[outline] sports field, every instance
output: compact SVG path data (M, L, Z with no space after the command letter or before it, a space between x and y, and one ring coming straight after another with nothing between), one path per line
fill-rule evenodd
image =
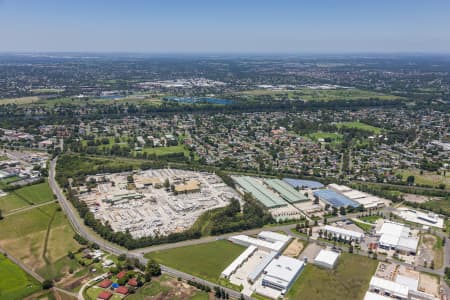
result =
M27 274L20 268L2 254L0 254L0 299L22 299L27 296L41 289L39 282L38 282Z
M68 251L76 251L79 247L78 243L73 239L74 232L58 204L55 203L36 208L5 217L1 222L0 239L0 246L10 253L16 258L20 260L26 265L33 269L46 278L53 278L58 276L61 270L53 270L59 265L54 263L67 255Z
M376 127L363 123L355 121L353 122L342 122L337 124L338 127L354 128L374 133L375 134L380 134L382 130L381 128Z
M317 300L336 300L359 299L363 299L364 295L368 288L370 279L374 274L379 261L362 256L348 253L343 253L339 258L337 267L333 270L323 269L311 264L308 264L288 293L285 299L292 300L300 299Z
M226 240L213 241L215 242L189 246L172 249L164 251L159 251L146 254L145 257L154 259L159 263L173 268L213 282L217 282L222 271L236 258L245 250L245 247L234 244Z
M47 182L42 183L24 187L13 191L9 192L7 196L0 197L0 209L4 212L2 213L7 213L13 210L17 209L31 205L39 204L54 200L52 191L49 187Z

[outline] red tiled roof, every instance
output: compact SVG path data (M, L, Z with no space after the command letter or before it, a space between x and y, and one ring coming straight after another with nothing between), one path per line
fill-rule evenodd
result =
M117 274L117 278L119 279L123 278L126 274L126 272L124 271L122 271Z
M108 279L106 279L102 281L98 284L96 285L102 288L108 288L112 283L112 281Z
M128 280L128 285L135 287L138 285L137 279L136 278L132 278Z
M103 291L98 295L98 299L107 300L111 298L113 294L107 291Z
M121 286L114 291L116 292L124 295L128 294L128 288L124 286Z

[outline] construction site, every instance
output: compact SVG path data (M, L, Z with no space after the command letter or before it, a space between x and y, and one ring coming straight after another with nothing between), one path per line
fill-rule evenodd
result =
M80 199L86 203L97 219L101 220L104 224L109 223L114 231L128 231L135 238L150 236L160 236L183 231L191 227L200 215L209 210L226 206L233 197L241 201L240 196L231 188L224 183L216 174L173 169L158 169L135 172L129 172L109 174L99 174L87 177L85 187L78 189Z

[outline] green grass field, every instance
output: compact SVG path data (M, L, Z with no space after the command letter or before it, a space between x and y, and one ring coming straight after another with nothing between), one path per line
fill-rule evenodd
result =
M365 216L358 218L366 222L370 223L375 224L378 219L382 218L381 216L373 215L371 216Z
M0 254L0 299L22 299L27 296L41 289L39 282L38 282L27 274L20 268L2 254Z
M333 270L323 269L311 264L308 264L288 293L285 299L292 300L302 299L315 300L332 300L363 299L364 295L368 288L370 280L376 269L378 261L355 254L343 253L339 258L337 267Z
M12 210L24 207L31 205L43 203L54 200L52 191L49 187L47 182L42 183L24 187L21 188L8 193L8 195L0 198L0 209L4 212L2 213L7 213Z
M308 101L325 101L348 100L360 100L369 99L390 100L401 99L401 97L364 90L358 89L339 89L321 90L306 88L300 88L302 89L290 90L282 90L278 91L263 89L259 89L240 92L241 95L253 96L260 96L269 95L277 99L286 99L295 100L300 99Z
M363 230L367 233L371 232L372 228L372 226L362 222L354 221L354 224Z
M311 138L315 140L322 139L330 139L331 141L335 141L342 140L343 136L341 134L337 133L323 132L320 131L307 135Z
M146 254L145 257L154 259L159 263L202 278L214 282L218 281L221 273L227 266L245 250L245 248L225 240L214 241L214 242L189 246L172 249L164 251L159 251Z
M1 228L0 233L0 246L6 250L29 267L35 269L38 273L46 278L55 278L59 276L63 270L67 271L69 267L66 263L61 265L56 262L66 256L69 251L76 251L80 246L73 238L74 233L72 228L58 204L55 203L15 214L4 218L0 223Z
M148 147L144 148L139 152L146 153L149 155L153 154L157 156L161 156L169 154L178 153L184 153L185 156L189 156L189 151L183 146L185 145L176 145L178 146L158 147L153 147L155 148Z
M380 134L382 131L382 129L377 127L372 126L367 124L355 121L353 122L342 122L337 124L337 125L340 129L341 127L348 128L354 128L366 131L371 132L375 134Z

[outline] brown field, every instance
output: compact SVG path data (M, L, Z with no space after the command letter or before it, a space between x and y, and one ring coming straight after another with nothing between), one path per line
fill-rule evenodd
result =
M303 250L304 248L304 243L298 239L294 239L288 246L283 253L283 255L288 256L295 258L297 258Z
M0 99L0 105L13 104L28 104L33 103L39 101L39 97L37 96L30 96L28 97L14 98L4 99Z

